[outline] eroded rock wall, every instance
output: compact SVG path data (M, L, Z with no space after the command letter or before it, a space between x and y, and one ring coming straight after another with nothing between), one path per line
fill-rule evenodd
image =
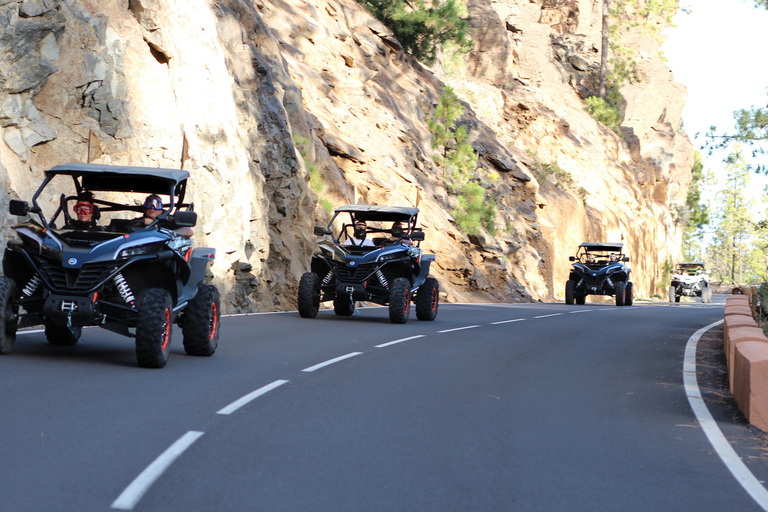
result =
M293 309L299 276L306 270L314 241L311 226L329 219L318 198L337 206L352 202L415 205L418 200L427 239L422 247L439 255L434 272L448 301L516 301L561 299L568 268L567 257L581 241L625 241L633 259L637 295L653 294L663 259L678 259L681 229L673 214L685 200L692 161L690 141L678 131L685 93L656 55L659 44L642 34L635 35L643 81L623 90L627 105L621 139L585 112L582 99L592 87L599 39L599 2L588 0L468 1L469 22L476 47L460 66L426 68L406 55L393 35L353 0L284 1L250 0L131 0L117 4L84 0L0 1L0 180L6 182L1 199L30 198L44 170L56 164L85 159L89 129L98 135L103 151L97 162L178 168L184 137L189 147L192 198L200 215L196 243L218 248L212 276L222 291L226 312ZM450 215L458 200L445 189L443 171L434 161L427 124L446 84L451 85L465 102L464 124L479 158L478 180L499 205L495 232L468 237L458 231ZM574 183L568 187L552 177L536 181L535 162L554 163L571 174ZM309 168L319 171L324 186L316 194L309 185ZM3 242L14 220L1 210Z

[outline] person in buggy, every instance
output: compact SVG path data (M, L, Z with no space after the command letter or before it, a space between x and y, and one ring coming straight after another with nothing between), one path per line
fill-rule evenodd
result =
M94 197L92 193L86 191L79 195L73 209L74 214L76 215L77 219L70 222L67 227L77 230L98 231L104 231L103 227L97 225L96 221L99 219L99 212L94 203Z
M367 238L367 224L365 220L361 219L356 219L354 226L354 230L353 237L347 238L342 245L346 246L369 247L375 247L374 243L371 239Z
M150 194L145 200L142 206L144 210L142 217L137 218L133 220L128 224L128 228L134 230L150 226L154 223L159 227L168 227L169 223L163 219L157 220L160 215L163 211L163 203L161 197L155 194ZM193 237L193 230L189 227L184 227L172 230L178 234L187 237Z

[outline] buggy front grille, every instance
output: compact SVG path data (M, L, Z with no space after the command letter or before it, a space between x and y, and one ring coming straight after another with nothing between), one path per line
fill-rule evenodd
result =
M62 267L60 263L50 260L42 258L35 258L35 262L41 275L46 279L55 290L53 291L87 292L97 287L111 275L120 265L114 262L94 263L84 264L80 269L66 269Z
M371 276L375 271L377 267L375 263L371 263L365 264L356 267L352 267L341 265L334 266L334 271L339 281L346 282L362 282Z

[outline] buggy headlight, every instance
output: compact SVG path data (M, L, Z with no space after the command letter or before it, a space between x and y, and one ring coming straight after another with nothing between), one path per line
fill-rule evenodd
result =
M125 258L148 254L152 253L157 252L157 247L147 244L148 245L143 245L131 247L124 249L119 253L118 258Z

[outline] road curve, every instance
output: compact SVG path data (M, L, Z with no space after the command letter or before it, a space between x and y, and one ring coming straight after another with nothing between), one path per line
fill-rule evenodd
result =
M97 329L87 329L80 344L73 347L50 346L40 332L19 335L14 354L0 359L3 412L0 424L8 442L0 444L2 510L114 510L199 511L222 510L314 511L587 510L762 510L723 464L699 426L686 397L682 376L686 343L697 330L722 318L722 305L644 303L624 308L601 304L441 305L437 321L391 325L384 308L368 308L348 319L324 310L312 321L293 313L224 317L219 351L211 359L185 356L176 331L170 361L163 371L136 368L131 340ZM768 479L768 465L761 455L760 436L715 399L709 401L721 428L758 481ZM702 335L702 343L716 344L718 327ZM698 368L716 372L706 360Z

